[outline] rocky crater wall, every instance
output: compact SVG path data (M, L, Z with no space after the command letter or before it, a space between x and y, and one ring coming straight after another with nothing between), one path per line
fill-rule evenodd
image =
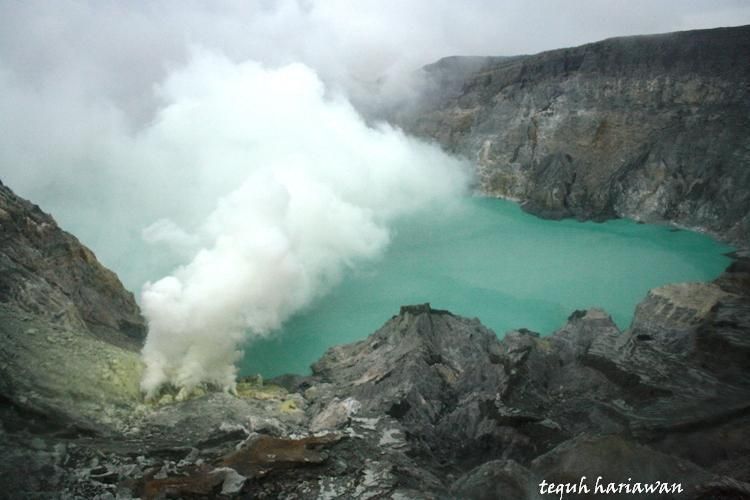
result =
M0 182L0 421L19 412L22 420L41 421L53 428L73 421L79 426L98 426L117 408L133 404L140 399L139 382L142 368L138 352L146 333L146 326L132 294L124 288L116 275L98 262L94 254L73 236L59 228L55 221L37 206L17 196Z
M54 219L35 205L17 196L0 181L0 304L42 317L64 327L80 329L109 342L120 344L136 349L146 337L146 326L131 292L125 290L116 274L100 264L91 250L84 246L72 235L60 229Z
M618 216L651 222L670 222L680 226L705 230L744 247L750 238L750 57L750 26L738 27L611 39L578 47L510 58L448 58L423 69L427 83L420 101L406 111L394 114L389 118L417 136L434 139L450 151L469 158L477 165L478 187L485 194L519 200L527 211L548 218L574 217L599 220Z

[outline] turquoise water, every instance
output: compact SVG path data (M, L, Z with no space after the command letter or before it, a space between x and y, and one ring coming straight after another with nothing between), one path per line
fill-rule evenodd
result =
M364 265L349 273L342 283L306 310L289 320L281 332L247 345L241 367L241 374L262 373L266 378L286 373L309 373L309 365L320 357L328 347L361 339L373 332L398 311L401 305L430 302L434 308L446 309L464 316L480 318L484 324L500 335L511 329L524 327L547 335L562 326L573 310L594 307L605 308L621 328L628 327L636 305L650 289L667 283L714 279L728 264L730 259L721 255L733 249L700 234L622 220L603 223L542 220L522 212L516 204L496 199L471 198L452 210L403 221L394 228L393 241L381 260Z

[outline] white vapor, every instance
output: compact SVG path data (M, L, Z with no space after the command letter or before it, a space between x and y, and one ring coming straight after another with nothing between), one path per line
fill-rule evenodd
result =
M142 354L147 367L141 387L150 396L166 383L188 391L202 382L230 390L235 382L235 366L243 343L250 337L267 334L338 281L343 271L362 260L378 257L389 241L388 223L395 217L442 204L461 194L467 185L467 170L455 159L388 126L369 128L344 98L326 94L323 84L308 67L296 64L270 70L252 62L236 63L206 51L198 52L187 68L172 75L160 90L165 106L134 146L143 163L192 161L191 171L197 182L228 175L236 180L236 186L191 234L170 221L161 221L147 230L151 238L187 247L204 242L190 262L159 281L145 284L141 300L150 331Z

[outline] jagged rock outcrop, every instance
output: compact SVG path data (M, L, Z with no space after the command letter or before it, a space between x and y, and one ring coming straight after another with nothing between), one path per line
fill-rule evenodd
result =
M140 399L138 384L142 365L137 352L147 329L132 294L124 289L116 275L98 262L93 253L72 236L59 228L53 219L31 203L18 197L0 182L0 398L3 402L2 412L20 413L25 418L47 421L52 428L108 425L114 411L126 411Z
M670 285L653 291L639 306L631 328L622 333L603 310L576 311L564 327L548 338L528 331L509 332L501 342L478 322L420 306L403 308L400 314L363 342L331 349L312 369L322 383L322 397L312 394L311 407L322 406L330 397L350 397L362 402L361 418L387 415L394 429L405 435L409 453L440 477L465 471L465 475L443 485L470 496L497 488L511 498L534 498L535 487L542 478L552 481L601 476L617 483L633 476L638 482L679 481L690 499L727 489L726 474L746 483L750 478L746 444L741 444L750 431L750 353L745 346L750 330L745 327L750 316L748 288L731 293L713 284ZM728 274L718 282L736 282L737 278ZM737 438L717 438L731 429Z
M527 330L511 331L501 341L477 319L468 319L424 305L406 306L379 330L360 342L332 348L316 363L310 376L284 376L270 384L255 380L239 381L236 395L196 391L186 402L164 393L157 402L143 403L137 387L142 368L131 341L142 326L133 300L75 239L60 230L48 216L2 187L1 305L0 310L0 496L12 491L13 497L152 498L421 498L538 498L541 481L558 484L587 478L590 489L599 475L604 482L679 483L683 490L676 498L742 497L750 492L750 259L741 251L724 274L712 283L676 284L655 289L638 305L631 327L622 333L604 310L575 311L563 327L548 338Z
M32 427L32 422L5 417L0 443L11 451L0 458L0 473L18 491L63 491L70 495L157 498L209 498L222 494L228 498L539 498L540 483L578 483L583 475L592 490L599 476L604 485L669 483L683 489L674 498L743 498L750 490L750 380L748 260L740 257L716 282L670 285L652 291L638 307L631 327L622 333L603 310L575 311L561 329L546 338L527 330L511 331L501 341L478 321L422 305L407 306L368 338L353 344L331 348L314 366L312 376L284 376L269 384L254 380L240 381L237 396L212 393L177 403L166 397L160 404L136 405L129 414L117 414L116 433L89 428L86 435ZM611 498L634 498L633 494L621 490Z
M750 26L611 39L578 47L510 58L450 58L424 68L427 80L421 102L389 118L413 133L436 140L450 151L463 155L476 163L480 190L487 194L520 200L527 211L549 218L575 217L596 220L620 216L646 221L669 221L681 226L703 229L733 242L747 245L750 235L750 103Z
M0 304L26 312L65 328L85 331L110 343L138 347L145 337L146 328L133 295L124 288L116 275L97 261L93 253L70 234L60 229L52 218L37 206L17 196L0 181Z

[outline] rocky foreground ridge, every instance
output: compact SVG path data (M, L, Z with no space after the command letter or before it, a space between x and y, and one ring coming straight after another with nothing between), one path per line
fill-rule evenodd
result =
M651 222L667 221L681 226L704 230L734 243L745 244L750 240L750 59L750 26L611 39L576 47L517 57L450 57L424 68L427 84L419 102L388 117L411 133L436 140L448 150L466 157L477 165L479 189L486 194L519 200L527 211L548 218L576 217L583 219L629 218Z
M237 395L197 391L190 400L178 402L167 392L155 403L143 403L137 387L142 367L133 346L144 330L136 305L113 274L97 263L93 255L37 208L0 187L0 424L0 498L498 498L511 499L556 498L560 495L539 496L540 481L577 483L586 475L590 489L599 475L605 483L681 483L680 499L745 498L750 492L750 261L740 256L716 282L669 285L652 291L637 308L631 327L622 333L604 310L575 311L561 329L547 337L525 330L509 332L501 341L477 319L464 318L426 305L407 306L364 341L332 348L313 366L312 376L287 376L265 383L257 378L239 381ZM631 493L607 498L636 498Z

